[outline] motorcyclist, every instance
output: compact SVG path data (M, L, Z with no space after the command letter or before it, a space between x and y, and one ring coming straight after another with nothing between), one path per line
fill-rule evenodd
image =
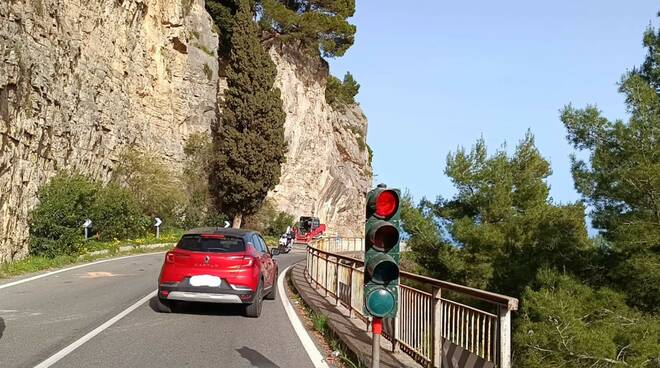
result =
M291 227L292 226L287 226L286 235L287 241L286 245L289 250L292 248L293 240L293 233Z

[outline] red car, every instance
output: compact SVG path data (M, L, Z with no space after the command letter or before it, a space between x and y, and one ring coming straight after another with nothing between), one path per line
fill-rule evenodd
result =
M278 269L277 263L273 258L277 250L270 251L259 233L247 230L224 228L202 228L189 231L184 234L173 250L167 252L159 277L157 305L159 312L171 312L179 302L196 302L246 304L245 314L249 317L260 317L263 299L275 300Z

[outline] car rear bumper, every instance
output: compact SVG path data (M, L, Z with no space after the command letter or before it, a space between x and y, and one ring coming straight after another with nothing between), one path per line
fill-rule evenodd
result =
M241 304L245 302L238 295L226 294L210 293L192 292L178 291L175 291L168 293L167 300L172 300L194 302L223 303L221 304Z
M187 278L177 283L163 283L159 284L158 296L162 299L169 300L195 302L221 303L224 304L249 304L253 302L255 293L250 288L238 287L232 285L223 280L219 287L197 286L190 285L189 278Z

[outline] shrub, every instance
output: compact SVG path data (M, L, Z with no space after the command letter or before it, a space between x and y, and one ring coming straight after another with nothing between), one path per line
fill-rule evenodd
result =
M259 232L266 236L278 237L286 232L287 227L293 225L295 217L285 212L277 211L275 205L271 200L267 200L256 213L245 218L243 227L251 229Z
M50 257L61 255L75 254L79 252L83 238L83 230L81 226L85 219L91 216L91 210L95 195L101 189L100 185L80 175L61 172L40 189L38 195L39 203L31 213L30 230L30 254L39 255Z
M562 273L545 269L540 271L534 288L528 287L523 294L521 302L522 308L513 339L517 350L515 366L534 368L539 367L613 367L618 365L640 367L656 367L660 365L658 338L660 334L660 324L657 318L642 314L626 305L624 295L606 288L594 289Z
M287 227L294 225L295 217L285 212L278 212L275 218L272 219L267 229L266 230L266 234L272 236L279 236L287 231Z
M74 255L84 250L83 244L84 240L82 224L88 218L92 220L92 227L90 235L102 240L109 240L113 238L124 239L144 234L149 221L141 212L138 202L128 190L113 183L105 187L100 184L81 175L63 172L58 174L39 190L38 197L40 202L31 213L30 230L30 253L34 255L53 257L64 255Z
M355 97L358 94L360 86L348 71L344 77L343 82L332 75L328 76L325 94L326 102L335 108L343 109L347 105L351 105L356 104Z
M115 172L113 178L114 183L126 188L136 199L142 212L151 218L158 217L164 221L163 228L178 224L186 204L185 194L181 189L181 184L176 175L171 172L166 165L155 156L151 154L139 152L133 149L129 149L121 154L120 163Z
M150 219L141 213L140 205L130 191L115 184L110 184L97 192L92 205L92 211L91 218L95 227L99 231L95 234L99 240L126 239L143 235L150 224Z
M189 136L184 149L185 158L183 173L181 177L181 181L184 189L185 205L182 216L181 226L188 228L207 225L210 226L224 226L224 222L227 217L213 209L209 188L208 173L210 169L210 161L212 144L209 134L201 133L195 133Z
M266 200L258 210L257 212L253 214L246 217L243 222L244 222L242 227L257 231L263 234L267 234L267 231L270 225L273 220L277 215L277 211L274 204L271 200Z

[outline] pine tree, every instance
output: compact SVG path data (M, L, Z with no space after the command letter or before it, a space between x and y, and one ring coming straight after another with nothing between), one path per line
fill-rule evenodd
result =
M262 11L262 17L260 23L265 30L276 33L287 38L299 40L307 47L320 51L324 57L333 57L342 56L353 45L356 27L348 22L347 18L352 17L355 12L355 0L259 0Z
M247 0L242 0L239 4L239 9L235 16L232 29L231 46L227 76L228 87L221 109L220 126L213 127L214 161L210 184L216 206L219 210L233 217L233 227L240 227L242 216L256 211L262 203L268 191L278 183L281 172L281 165L284 161L286 149L283 126L285 118L279 89L275 88L276 69L268 54L259 42L258 28Z
M635 68L624 76L619 89L626 97L626 104L631 116L629 122L608 121L594 105L578 110L568 105L562 113L561 119L568 130L568 138L575 148L588 151L590 155L588 161L573 159L573 172L576 188L593 209L591 214L594 227L601 229L603 238L609 243L610 261L608 267L613 282L629 294L629 303L648 311L660 312L660 81L660 32L649 28L644 35L643 41L648 50L648 54L641 68Z

